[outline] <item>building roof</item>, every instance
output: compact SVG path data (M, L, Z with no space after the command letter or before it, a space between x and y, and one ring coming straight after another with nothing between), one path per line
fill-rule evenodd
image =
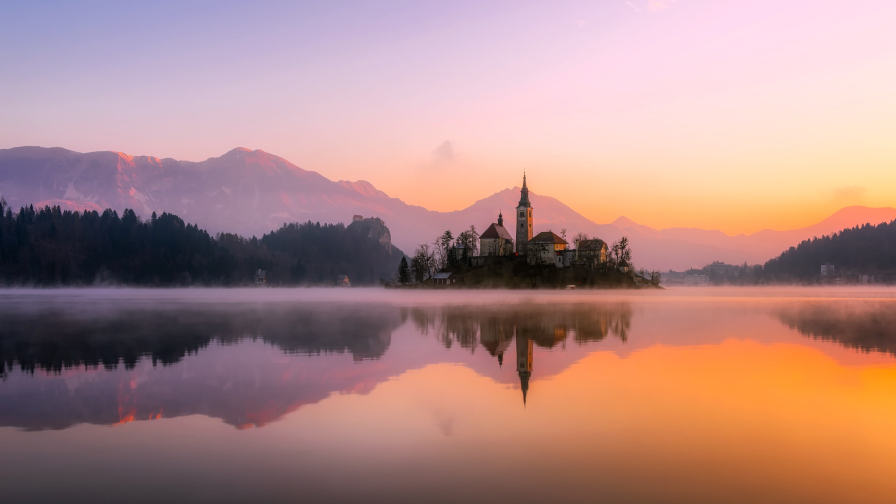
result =
M480 239L504 239L512 241L513 239L509 232L504 227L497 224L493 223L480 235Z
M540 243L559 244L567 244L567 242L557 235L551 231L546 231L538 234L533 237L528 243L536 244Z
M434 274L433 279L447 279L451 277L452 273L450 272L439 272Z
M583 240L578 243L577 248L582 251L599 251L608 246L603 240L599 239L590 239L588 240Z

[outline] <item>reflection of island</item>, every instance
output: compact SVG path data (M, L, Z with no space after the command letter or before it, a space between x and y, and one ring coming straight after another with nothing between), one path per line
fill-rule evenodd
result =
M630 328L632 315L630 307L625 303L610 305L583 305L545 306L541 305L485 308L464 306L439 309L412 309L411 318L422 333L434 335L448 349L455 343L475 351L477 341L493 356L497 357L499 366L503 364L504 353L509 347L512 340L516 340L517 366L524 403L527 397L530 378L532 374L534 345L549 349L559 345L565 347L567 339L572 335L572 339L579 344L602 341L611 333L625 343Z
M845 347L856 349L866 352L875 351L887 353L896 356L896 312L891 304L865 304L856 308L828 303L820 303L809 306L796 307L778 312L778 316L783 323L809 337L814 339L837 342Z
M436 308L362 307L307 305L247 307L192 304L174 309L109 309L87 313L56 308L32 311L0 309L0 359L4 370L0 377L0 426L14 426L30 430L62 429L83 423L106 425L198 414L220 419L238 428L262 427L307 404L319 402L334 393L365 393L380 383L411 369L438 362L461 361L498 380L505 355L514 343L526 354L522 369L517 369L525 401L532 369L534 345L547 349L602 340L613 334L624 340L632 316L626 305L566 307L544 306L515 306ZM409 318L423 334L436 335L436 341L414 338L404 340L404 351L387 354L395 330ZM551 368L562 368L578 358L574 353L550 356ZM471 355L480 347L499 362L478 357ZM443 352L442 345L470 352Z

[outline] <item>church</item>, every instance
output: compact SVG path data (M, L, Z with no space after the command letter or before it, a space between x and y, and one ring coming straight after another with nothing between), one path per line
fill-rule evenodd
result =
M498 222L490 225L480 236L480 256L509 256L513 255L526 256L533 263L553 264L559 260L562 268L563 262L560 252L565 251L568 245L566 241L552 232L547 231L534 236L533 215L534 210L530 202L526 176L524 172L519 204L516 208L515 238L504 226L503 214L499 213Z
M490 225L480 236L480 256L497 256L526 255L528 244L533 237L533 209L529 200L529 194L525 173L524 175L520 201L516 209L515 238L504 226L503 214L499 213L497 222Z
M514 251L514 242L513 238L504 226L504 222L502 213L499 214L497 223L491 224L480 236L480 255L485 256L505 256L512 255Z
M559 268L569 267L574 264L587 264L592 265L605 264L607 260L607 246L601 239L583 240L575 250L570 250L568 242L562 237L548 230L534 235L534 210L530 201L525 172L519 202L516 208L515 217L516 222L514 234L505 228L503 214L499 212L497 223L492 223L480 236L479 256L487 257L525 256L528 264L535 265L553 265ZM473 262L482 264L485 259Z

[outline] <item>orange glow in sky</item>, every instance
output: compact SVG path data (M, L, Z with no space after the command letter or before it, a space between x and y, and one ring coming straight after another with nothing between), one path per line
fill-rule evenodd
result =
M393 197L434 210L456 210L519 182L526 168L533 193L556 197L595 222L607 223L623 215L654 228L699 227L733 234L811 225L847 205L896 206L896 45L893 41L896 7L893 1L761 0L746 2L631 0L596 2L462 2L446 7L429 4L355 4L336 9L324 3L258 2L251 10L232 2L219 2L213 15L200 8L183 9L178 1L114 7L62 5L48 11L25 3L0 8L0 52L0 96L0 149L24 145L59 146L79 151L107 150L199 161L239 146L265 150L334 180L367 180Z

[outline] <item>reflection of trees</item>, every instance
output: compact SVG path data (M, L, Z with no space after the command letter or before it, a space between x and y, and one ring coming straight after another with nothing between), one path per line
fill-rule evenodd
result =
M837 342L846 347L866 351L879 351L896 355L896 311L892 305L881 304L854 309L825 303L811 306L784 310L777 314L783 323L805 335L814 339Z
M166 309L116 310L87 313L56 309L21 313L9 310L0 310L0 376L17 365L24 371L33 372L37 369L56 372L76 366L114 368L120 364L131 370L142 356L151 358L153 363L171 364L206 347L215 339L227 345L245 338L260 339L290 353L314 354L349 352L356 360L377 358L383 355L390 344L392 331L402 322L399 310L386 307L348 312L316 306L304 305L300 307L248 308L230 307Z
M548 348L565 343L571 334L578 344L603 341L610 334L625 342L630 328L632 314L630 307L624 303L603 305L524 305L479 307L475 306L419 307L410 309L410 318L421 333L433 336L449 349L455 343L474 352L478 342L493 355L504 342L509 342L514 335L531 339L538 346Z
M423 335L432 335L448 349L456 343L475 352L477 342L493 356L497 357L499 365L503 365L504 355L515 339L515 359L524 405L526 401L534 364L533 345L551 349L558 345L565 346L570 334L579 345L603 341L609 335L614 335L626 343L632 316L631 308L625 303L609 304L576 304L572 305L538 304L503 306L471 306L419 307L410 309L410 318Z

